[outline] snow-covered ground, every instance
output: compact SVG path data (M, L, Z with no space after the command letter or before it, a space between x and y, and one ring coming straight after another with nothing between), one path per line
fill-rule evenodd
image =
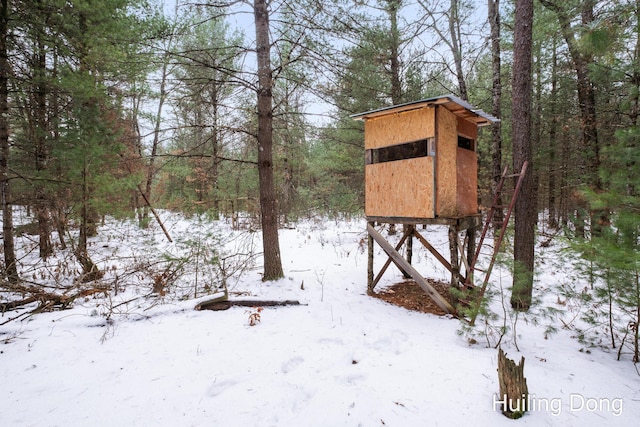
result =
M246 269L239 280L228 280L231 293L247 298L299 300L305 305L263 309L258 325L248 325L253 309L234 307L226 311L194 311L197 299L141 297L120 307L116 305L142 292L132 285L110 299L97 295L77 300L72 309L26 317L0 325L0 426L425 426L500 425L637 426L640 419L640 377L629 359L617 362L615 353L596 348L586 351L568 329L549 335L543 326L519 319L516 349L513 338L504 340L503 347L512 360L524 356L532 410L517 422L506 419L498 409L497 350L458 334L461 324L456 319L409 311L366 296L366 238L364 220L334 221L304 221L280 232L280 241L286 278L274 283L262 283L259 256L256 265ZM124 252L129 258L172 248L158 229L147 234L122 226L119 232L104 231L91 247L94 259L116 272ZM536 290L552 289L567 273L543 257ZM415 265L427 277L446 279L445 270L416 246ZM185 219L164 212L165 220L176 242L194 232ZM447 254L446 230L435 227L422 232L443 253ZM402 280L396 269L390 267L380 287ZM494 279L507 287L509 279L499 270ZM21 312L5 312L0 323ZM381 265L387 258L378 253L375 264Z

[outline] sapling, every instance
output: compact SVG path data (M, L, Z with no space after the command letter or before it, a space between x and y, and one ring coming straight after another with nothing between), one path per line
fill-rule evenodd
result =
M314 273L316 277L317 282L320 284L321 288L321 302L325 301L324 300L324 279L326 272L326 270L323 270L321 275L318 275L318 271L314 269Z

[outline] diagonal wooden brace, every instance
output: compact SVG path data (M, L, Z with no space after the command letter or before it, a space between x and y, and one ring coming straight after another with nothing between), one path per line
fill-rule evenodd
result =
M409 274L436 304L447 313L457 315L455 308L426 281L422 275L398 253L390 243L379 233L375 229L371 224L367 224L367 230L369 234L382 248L397 266L403 271Z
M453 269L451 265L448 260L441 255L419 232L414 229L413 234L430 253L450 272L453 273ZM461 274L461 284L466 280Z

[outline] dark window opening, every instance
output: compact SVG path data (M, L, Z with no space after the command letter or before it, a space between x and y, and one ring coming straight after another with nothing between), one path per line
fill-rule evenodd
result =
M434 138L420 140L397 145L366 150L365 157L366 164L373 164L401 160L424 157L431 155L435 155L434 142Z
M458 147L469 150L474 151L475 151L475 140L471 139L458 135Z

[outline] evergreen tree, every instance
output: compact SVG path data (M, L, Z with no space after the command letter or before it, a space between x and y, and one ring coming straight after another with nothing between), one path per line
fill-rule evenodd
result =
M236 78L239 70L240 46L243 39L237 34L231 33L229 26L217 12L212 15L210 8L196 8L186 16L185 33L181 35L175 56L177 68L174 73L177 78L177 82L173 112L178 118L178 129L175 135L175 145L180 147L179 155L191 170L185 178L185 183L194 193L195 198L192 202L202 210L212 209L216 213L220 211L220 175L222 171L221 164L224 160L224 151L233 127L235 127L232 96L237 89Z
M514 56L513 75L513 94L512 103L513 125L513 140L514 170L520 171L524 163L528 162L531 167L527 172L523 180L521 190L523 197L518 197L515 204L514 261L513 286L511 300L512 307L517 310L527 311L532 303L534 257L536 213L536 194L533 178L531 135L532 49L533 0L517 0L515 10Z
M327 99L337 108L338 116L331 125L321 130L310 150L314 189L319 198L318 203L326 209L351 213L361 211L364 204L364 175L362 123L353 121L349 115L418 99L425 96L429 90L425 82L425 67L422 58L423 52L412 46L412 38L424 31L420 20L401 20L406 3L402 1L376 1L369 9L353 11L362 14L357 26L351 26L341 29L344 38L354 41L345 47L339 58L342 65Z
M256 87L258 124L257 135L258 157L258 168L260 195L261 219L263 242L264 271L263 280L268 281L280 279L284 275L282 267L278 233L278 216L274 183L273 146L273 89L274 85L271 52L270 28L269 24L270 16L269 8L266 0L254 0L254 19L256 34L257 75L258 82Z
M19 3L14 10L13 31L17 36L13 40L14 69L11 75L14 88L13 101L19 114L15 115L15 168L24 179L20 187L24 203L34 206L38 218L41 256L46 258L53 249L50 239L51 219L60 224L64 221L57 215L71 205L82 226L76 253L89 274L93 268L87 261L86 239L94 230L99 215L116 209L123 188L130 189L130 183L121 172L129 153L119 147L131 144L128 133L131 124L123 120L122 101L124 87L140 73L140 59L132 60L138 52L146 25L141 2L126 0L108 0L90 4L82 0L63 2L40 0L33 3ZM63 244L64 228L59 226L59 234Z
M3 0L0 4L0 200L2 205L4 264L4 275L10 283L16 284L19 280L13 235L13 208L9 170L10 143L9 138L9 85L10 67L8 58L9 8L9 0Z
M587 319L606 328L613 348L619 347L619 358L627 345L631 350L633 363L640 362L640 344L638 328L640 320L640 68L640 6L636 4L624 4L611 10L623 24L619 29L609 26L593 28L585 41L590 53L611 65L597 74L597 81L604 77L603 87L608 87L613 82L617 82L616 91L621 90L620 102L616 111L621 126L615 133L614 143L602 149L599 176L602 186L601 190L586 190L584 195L591 211L605 212L606 223L592 223L588 239L579 240L575 246L592 266L594 308Z

